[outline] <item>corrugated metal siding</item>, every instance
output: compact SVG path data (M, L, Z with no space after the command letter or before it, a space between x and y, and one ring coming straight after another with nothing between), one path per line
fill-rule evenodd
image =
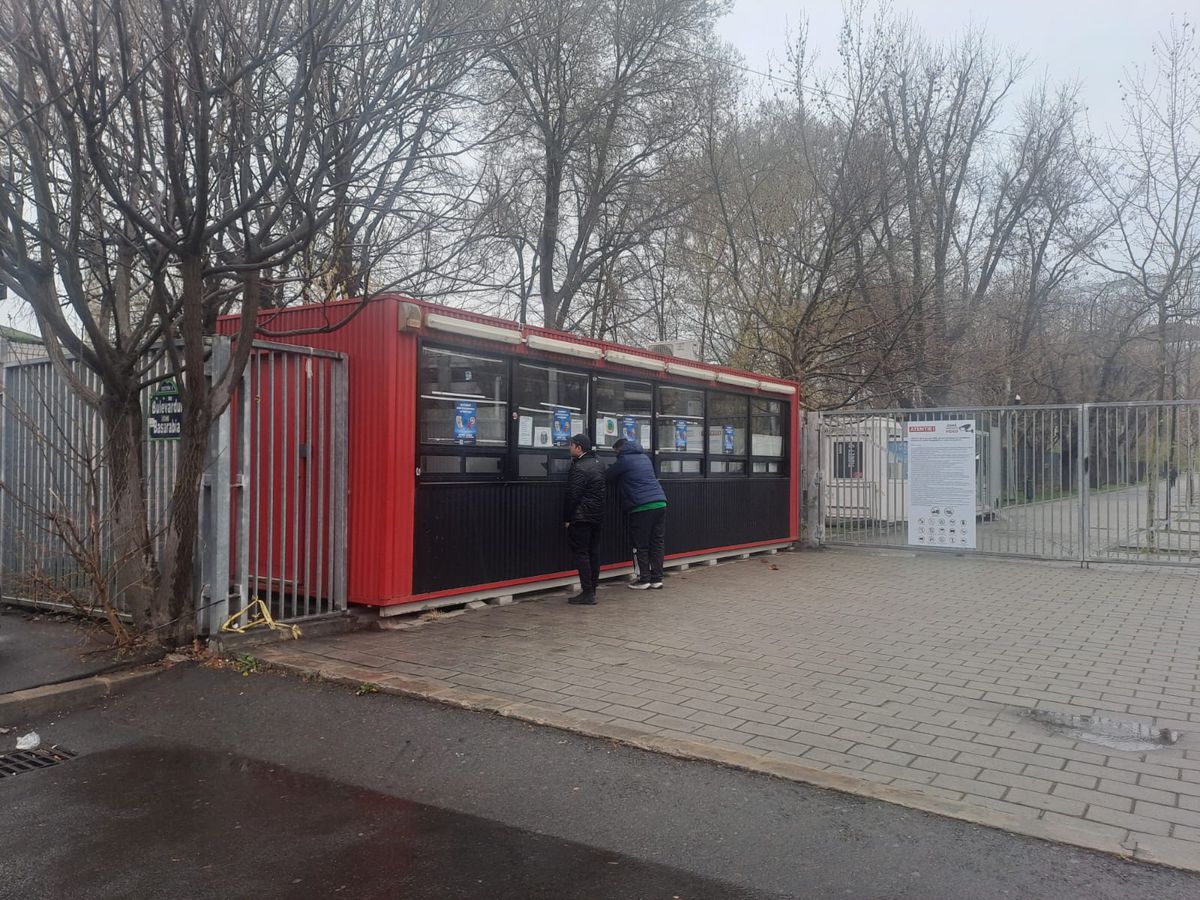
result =
M420 484L416 492L416 542L415 593L420 594L555 575L573 570L573 563L560 517L565 484L559 481ZM789 538L789 482L788 478L663 481L668 498L666 549L669 556ZM629 563L631 543L616 497L609 497L601 553L601 565Z

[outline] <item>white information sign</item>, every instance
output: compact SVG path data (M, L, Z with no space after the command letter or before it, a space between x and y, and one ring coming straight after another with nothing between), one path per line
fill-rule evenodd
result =
M940 548L976 549L976 433L973 419L907 423L909 467L908 544L916 546Z

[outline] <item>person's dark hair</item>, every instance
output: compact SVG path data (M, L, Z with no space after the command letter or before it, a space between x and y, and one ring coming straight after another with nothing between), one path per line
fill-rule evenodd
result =
M619 452L623 448L629 443L628 439L623 437L616 440L612 446L613 451Z
M576 445L585 452L592 450L592 443L588 435L581 433L572 437L570 442Z

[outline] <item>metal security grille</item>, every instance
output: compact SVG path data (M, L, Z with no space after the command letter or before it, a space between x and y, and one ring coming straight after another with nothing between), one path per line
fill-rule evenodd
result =
M7 777L53 766L73 758L78 754L60 747L23 751L15 751L0 755L0 778Z
M197 596L199 632L214 633L229 616L256 598L264 599L277 619L299 619L345 610L346 390L345 358L337 353L257 341L232 403L211 427L209 457L203 479ZM2 368L3 410L0 422L0 597L54 606L64 590L87 591L88 583L81 562L103 572L110 563L109 475L104 466L104 428L97 412L85 404L48 360L8 360ZM147 438L144 444L147 504L152 535L162 535L167 522L178 453L178 441ZM230 338L212 338L212 365L222 367L230 352ZM73 376L98 391L98 379L78 362L68 362ZM148 413L153 389L143 395L143 410Z
M909 422L964 419L975 422L977 552L982 554L1076 561L1189 564L1200 563L1200 402L1151 402L1046 406L841 411L820 414L817 441L822 541L829 544L881 547L907 546L909 486L907 428Z
M206 582L201 613L201 631L214 632L229 617L257 598L267 603L275 619L293 621L346 609L346 445L347 385L344 356L334 352L256 341L240 385L210 441L210 463L201 515ZM228 345L214 352L228 352Z
M1089 461L1086 498L1088 557L1096 561L1187 564L1200 562L1200 404L1182 403L1131 403L1087 406L1088 416L1084 452Z

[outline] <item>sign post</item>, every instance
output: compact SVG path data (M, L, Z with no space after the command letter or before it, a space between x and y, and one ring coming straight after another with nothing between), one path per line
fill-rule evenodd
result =
M949 420L945 421L914 421L907 424L909 471L908 544L920 547L976 549L976 433L974 420Z

